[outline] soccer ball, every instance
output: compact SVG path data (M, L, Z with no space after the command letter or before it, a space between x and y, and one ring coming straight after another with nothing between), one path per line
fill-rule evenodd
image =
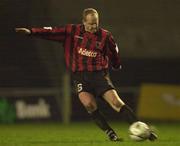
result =
M142 141L147 140L151 133L150 134L150 129L148 125L147 124L140 121L137 121L130 125L129 130L129 136L131 140L136 141Z

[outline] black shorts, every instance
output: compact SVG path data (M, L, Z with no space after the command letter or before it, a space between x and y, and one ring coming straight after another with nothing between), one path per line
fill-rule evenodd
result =
M73 80L76 92L78 93L83 92L88 92L92 94L97 97L97 96L101 96L107 91L111 89L114 89L114 87L111 81L109 76L109 72L105 70L101 71L97 71L91 72L83 71L85 72L74 72L72 75Z

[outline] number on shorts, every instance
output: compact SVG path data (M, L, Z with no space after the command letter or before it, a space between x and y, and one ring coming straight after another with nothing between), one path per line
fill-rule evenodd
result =
M78 83L80 84L77 84L77 88L78 92L81 92L83 88L82 87L82 83Z

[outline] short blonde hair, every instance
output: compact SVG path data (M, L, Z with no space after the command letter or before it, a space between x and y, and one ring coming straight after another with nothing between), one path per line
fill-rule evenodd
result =
M86 16L89 14L97 14L97 17L99 15L97 11L98 10L96 10L93 8L87 8L83 10L83 15L82 13L83 20L86 20Z

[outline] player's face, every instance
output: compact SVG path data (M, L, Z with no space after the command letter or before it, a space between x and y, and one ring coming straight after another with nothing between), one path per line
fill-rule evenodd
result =
M85 31L92 33L95 33L98 29L99 23L99 19L97 14L89 14L85 17L87 18L83 21L83 23L85 27Z

